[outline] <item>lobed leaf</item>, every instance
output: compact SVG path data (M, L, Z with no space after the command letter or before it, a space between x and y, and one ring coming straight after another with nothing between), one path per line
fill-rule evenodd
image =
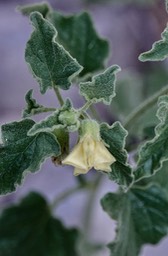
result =
M40 132L51 132L55 130L56 129L64 128L69 131L75 131L79 128L79 124L78 117L79 117L78 113L72 106L71 100L67 99L62 107L53 112L53 113L41 121L37 123L36 122L28 132L28 136L32 136Z
M43 256L53 256L57 255L62 256L70 256L68 255L78 256L75 248L77 241L78 233L76 229L68 229L64 227L62 223L51 215L48 205L44 198L38 193L32 192L21 201L20 204L12 206L9 208L4 210L0 217L0 255L3 256Z
M50 5L46 2L40 2L42 3L29 4L31 5L27 4L29 5L18 6L17 10L18 8L18 12L19 11L24 15L29 16L31 13L36 11L42 14L43 17L45 18L50 11L51 9Z
M167 235L168 229L168 202L166 194L159 186L155 185L150 186L145 188L132 188L129 192L125 194L121 193L108 193L101 201L102 206L104 210L108 213L110 217L117 221L117 232L116 236L115 241L108 245L111 252L111 256L138 256L141 248L145 244L155 244L159 242L163 237Z
M106 104L110 104L112 100L112 99L115 95L115 87L116 73L121 70L120 69L119 66L115 65L116 66L112 66L105 70L104 72L93 77L91 82L88 82L80 83L80 94L84 96L87 101L99 102L102 101Z
M145 61L158 61L165 60L168 56L168 28L167 26L161 35L162 39L156 42L152 45L152 49L148 51L143 53L139 56L139 60L144 62Z
M30 15L30 19L35 29L31 36L30 40L27 43L25 54L25 59L28 64L33 75L40 84L40 90L43 95L49 88L58 87L65 90L69 89L71 82L72 78L79 74L82 68L75 59L71 57L69 53L60 45L56 41L56 37L57 33L54 27L50 22L43 18L41 14L37 12L35 12Z
M65 16L57 12L49 12L48 18L58 31L58 35L57 39L73 57L77 59L80 64L84 67L83 71L79 74L82 76L96 71L104 68L104 61L108 56L109 50L109 46L107 41L99 37L93 25L90 15L86 12L82 12L82 13L69 16Z
M161 122L156 126L155 131L155 137L151 140L146 142L140 149L139 153L139 157L135 174L135 178L137 182L138 181L142 179L142 178L149 177L153 175L158 171L160 170L164 161L168 160L168 107L168 95L164 95L159 98L158 105L159 107L157 112L157 116Z
M31 137L27 136L27 133L35 123L33 120L25 119L19 122L13 122L8 124L2 125L1 129L2 135L2 143L4 143L0 145L0 194L4 194L9 193L15 190L17 185L20 185L24 176L24 172L27 171L35 172L39 169L41 164L47 157L54 156L58 156L60 153L60 147L55 136L52 134L43 132Z
M30 90L26 93L25 99L27 104L25 109L24 109L22 114L23 118L30 117L34 115L46 112L53 111L56 109L44 107L43 105L39 105L36 101L32 96L33 91L32 89Z
M132 170L130 166L127 161L127 153L125 149L124 150L125 144L125 140L127 135L127 131L123 128L120 122L116 122L111 126L107 125L106 123L102 123L100 127L100 130L101 136L104 141L109 147L108 149L113 156L114 156L116 160L117 161L112 164L111 168L111 172L109 174L109 178L114 181L120 185L125 189L127 189L132 185L133 181L133 175Z

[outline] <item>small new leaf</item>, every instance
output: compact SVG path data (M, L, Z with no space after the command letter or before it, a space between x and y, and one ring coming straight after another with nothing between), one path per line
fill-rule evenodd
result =
M136 171L135 173L135 177L136 181L137 181L143 178L152 176L153 175L158 171L160 170L164 161L168 160L168 96L164 95L159 98L158 105L159 107L157 112L157 116L160 121L160 123L156 126L155 131L155 137L151 140L145 143L141 148L139 152L139 158Z
M162 39L156 42L152 45L152 49L148 51L143 53L139 56L139 60L144 62L147 61L160 61L166 59L168 56L168 28L167 26L161 35Z
M70 256L68 255L78 256L75 248L77 242L78 234L77 229L68 229L64 227L62 223L51 215L48 205L44 198L40 195L38 193L32 192L21 201L20 204L12 206L9 208L4 210L0 218L0 255L3 256L43 256L53 256L57 255L62 256Z
M111 166L111 172L108 173L110 179L115 181L117 183L122 186L125 190L132 185L133 179L133 175L132 170L130 166L127 162L127 158L128 158L126 150L124 149L125 145L125 141L127 134L127 132L122 126L119 122L115 122L112 126L110 126L105 123L101 124L100 129L101 136L103 140L109 147L108 149L111 154L115 157L116 161Z
M163 237L167 235L168 227L168 202L166 193L157 185L152 185L146 188L132 188L129 192L125 193L108 193L101 201L102 206L104 210L108 213L110 217L118 222L117 232L116 236L115 241L108 245L111 252L111 256L138 256L142 245L150 243L151 244L155 244L159 242Z
M35 123L29 131L28 134L29 136L33 136L38 133L41 132L51 132L55 130L56 129L64 128L68 130L69 131L75 131L79 128L79 124L78 117L79 117L78 113L72 106L71 100L67 99L64 104L60 109L58 109L55 111L50 115L43 120L37 123Z
M3 125L2 125L1 129L2 135L2 143L4 143L0 145L0 194L4 194L9 193L15 190L17 185L20 185L24 176L24 172L27 171L35 172L39 169L42 162L48 157L52 156L56 156L60 154L60 147L54 135L49 133L39 133L31 137L27 136L27 133L35 123L33 120L28 119L24 119L24 120Z
M17 10L21 12L23 15L28 16L33 12L36 11L42 14L44 18L45 18L51 9L51 8L47 2L43 2L39 3L33 4L28 5L18 6Z
M120 67L116 65L114 66L112 66L105 70L104 72L93 77L91 82L88 82L80 83L80 94L84 96L87 101L98 102L102 101L103 102L106 104L110 104L112 100L112 99L115 95L115 89L116 73L120 71Z
M32 91L32 89L28 91L25 97L25 98L27 105L25 109L24 109L22 114L23 118L30 117L34 115L46 112L53 111L56 109L52 108L48 108L38 104L35 99L32 98L33 89Z
M33 75L40 84L40 90L43 95L49 88L58 87L65 90L69 89L71 82L72 78L76 76L82 69L82 68L75 59L71 57L69 53L60 45L56 41L57 32L54 27L50 22L43 18L41 14L37 12L35 12L30 15L30 19L35 29L31 36L30 40L27 43L25 54L25 59L28 64Z
M93 25L93 23L88 13L84 12L80 14L69 16L64 16L57 12L51 12L48 16L48 18L53 24L56 28L58 32L58 36L57 39L73 57L77 59L80 64L84 67L83 71L79 74L82 76L96 71L104 68L104 61L108 56L109 50L109 46L107 41L99 37Z

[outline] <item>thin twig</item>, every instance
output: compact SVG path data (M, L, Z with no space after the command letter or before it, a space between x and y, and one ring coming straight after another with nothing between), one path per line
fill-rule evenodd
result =
M125 128L129 130L129 129L143 114L151 107L156 103L157 103L159 96L163 95L168 93L168 85L167 85L160 90L154 94L149 98L146 100L131 113L126 119L123 125L124 125Z

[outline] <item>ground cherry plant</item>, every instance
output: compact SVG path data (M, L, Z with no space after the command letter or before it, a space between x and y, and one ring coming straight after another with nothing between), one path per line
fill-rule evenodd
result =
M87 11L67 16L55 11L46 3L41 3L18 8L22 14L29 16L33 31L27 43L25 51L25 59L31 73L38 83L41 94L45 94L50 88L56 96L60 106L55 108L41 105L34 99L32 88L25 95L26 106L22 113L22 120L1 125L0 164L0 194L5 195L13 192L21 185L26 172L35 172L39 170L42 163L48 158L57 166L70 165L74 167L74 177L77 181L78 185L57 197L52 205L38 193L33 192L23 198L21 202L2 211L0 218L0 256L61 256L94 255L102 249L102 245L92 243L84 232L75 228L66 228L59 219L53 216L52 211L56 205L69 196L82 189L89 190L95 192L101 178L105 175L113 182L118 183L118 189L116 193L109 192L101 199L100 206L117 224L116 238L107 245L109 249L109 255L116 256L139 256L142 248L145 244L156 244L168 233L168 175L167 171L168 149L168 86L165 86L145 101L121 122L118 120L110 124L101 121L101 115L98 119L94 108L95 104L101 102L110 106L115 96L117 73L122 72L119 65L105 66L105 61L109 54L109 46L108 41L100 37L96 31L91 18ZM132 147L126 144L126 137L131 137L131 129L140 118L151 108L157 104L156 114L157 122L153 127L143 127L148 129L148 136L140 140ZM139 61L160 61L168 58L168 26L161 35L161 40L154 43L150 50L139 55ZM72 86L77 86L81 98L85 103L79 108L75 108L71 98L62 98L62 90L70 90ZM49 112L45 119L35 122L32 117L37 114ZM77 136L76 144L70 149L69 142L74 131ZM87 179L88 173L93 167L96 171L93 180ZM166 0L166 10L168 5Z

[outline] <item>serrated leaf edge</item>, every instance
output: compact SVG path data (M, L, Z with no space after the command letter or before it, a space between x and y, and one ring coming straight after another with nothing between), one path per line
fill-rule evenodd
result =
M94 76L93 76L91 81L89 82L81 82L79 85L79 89L82 86L86 83L91 83L95 84L96 80L96 78L100 76L101 75L105 75L105 73L109 71L111 69L113 69L114 80L113 85L114 83L114 88L113 92L109 97L108 95L108 100L105 100L103 97L98 99L97 98L89 99L87 95L86 93L85 95L85 93L81 91L81 88L79 91L80 95L84 97L86 100L87 101L94 103L102 102L107 105L110 105L112 100L116 95L115 91L116 83L116 75L120 70L121 72L121 68L117 65L113 65L113 66L108 67L105 71Z
M77 60L71 56L69 52L61 45L56 41L57 34L58 34L56 29L50 21L44 18L43 18L42 14L36 11L30 14L30 22L33 28L33 30L29 39L26 45L25 53L29 44L32 39L32 36L37 32L36 25L35 27L34 23L32 19L32 16L36 14L36 15L38 14L43 21L44 22L48 23L49 26L52 27L53 31L55 31L55 35L54 33L51 43L56 44L59 48L63 49L68 56L79 66L79 70L75 72L70 76L67 79L69 83L71 83L73 78L77 76L83 69L83 67L79 64ZM28 66L28 68L32 74L34 78L38 81L40 87L40 91L43 95L47 90L48 88L53 89L51 88L56 87L58 86L54 85L52 79L51 82L52 85L51 85L44 89L42 85L42 79L34 73L33 68L32 70L31 65L28 61L26 55L25 56L25 60ZM50 74L50 71L49 72Z

